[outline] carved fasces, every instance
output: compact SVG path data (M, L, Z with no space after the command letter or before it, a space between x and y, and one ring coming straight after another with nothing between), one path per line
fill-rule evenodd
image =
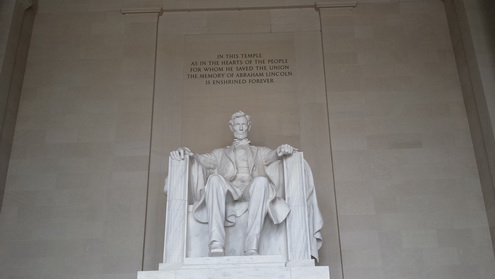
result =
M163 263L182 263L185 257L186 241L186 227L188 200L189 159L186 155L182 160L176 160L169 157L169 174L166 187L167 191L166 221L165 226L164 252Z
M306 198L307 197L306 192L303 153L297 152L290 156L286 156L283 160L284 166L285 199L291 210L286 220L287 235L288 261L298 261L311 259L311 254L308 225L308 214Z

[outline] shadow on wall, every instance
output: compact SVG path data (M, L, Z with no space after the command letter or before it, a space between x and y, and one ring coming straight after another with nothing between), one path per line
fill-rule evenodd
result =
M16 1L15 7L12 12L12 19L10 25L9 35L7 39L4 61L0 70L0 174L0 212L2 207L6 181L15 127L22 88L27 59L36 10L38 0L34 0L31 5L29 1L24 2ZM11 59L5 59L7 57Z
M491 58L492 60L490 64L495 68L495 1L491 0L482 0L482 5L481 3L482 11L481 18L483 25L485 28L487 44L490 50L491 54Z

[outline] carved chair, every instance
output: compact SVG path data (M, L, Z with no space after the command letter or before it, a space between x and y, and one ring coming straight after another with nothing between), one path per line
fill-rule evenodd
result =
M259 251L261 255L281 255L287 263L295 265L315 265L311 257L308 221L308 210L306 198L306 193L303 152L297 152L290 156L284 157L283 162L285 199L291 210L285 221L279 225L275 225L269 220L265 221L260 241ZM166 214L164 247L163 264L168 265L183 265L186 259L203 257L207 257L208 251L208 225L197 222L191 214L192 206L188 203L189 175L189 158L179 161L169 159L169 169ZM244 214L238 220L234 226L226 228L226 239L225 248L226 256L242 255L242 247L243 239L239 239L245 225Z

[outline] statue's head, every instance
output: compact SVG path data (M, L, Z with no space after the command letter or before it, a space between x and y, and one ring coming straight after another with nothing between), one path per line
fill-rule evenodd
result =
M251 126L250 115L248 115L241 111L238 111L233 114L230 121L229 122L229 126L230 128L233 133L235 139L243 139L247 138L248 132L249 131Z

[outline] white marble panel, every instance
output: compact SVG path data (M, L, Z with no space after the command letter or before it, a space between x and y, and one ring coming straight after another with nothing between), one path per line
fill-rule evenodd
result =
M161 265L160 271L144 271L138 272L138 279L208 279L212 278L229 279L233 278L252 279L303 279L329 279L329 269L325 266L285 266L284 259L280 256L261 256L239 257L232 257L206 258L199 258L186 260L185 265L181 266L175 265Z
M169 271L142 271L138 272L137 279L177 279L175 271L171 270L167 270Z
M328 267L322 266L318 266L316 267L292 267L291 270L291 279L317 279L330 278L329 270Z
M226 279L237 278L242 279L246 278L269 279L291 279L290 274L290 270L283 267L257 268L241 268L237 267L235 268L221 268L201 269L195 272L188 270L181 270L177 271L177 278L184 279L207 279L211 278L222 279Z

